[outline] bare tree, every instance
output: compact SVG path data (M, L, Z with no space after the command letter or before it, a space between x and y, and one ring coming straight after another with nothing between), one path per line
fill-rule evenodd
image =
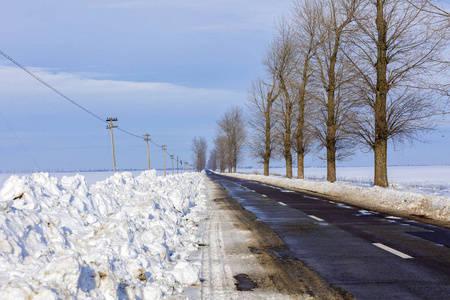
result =
M245 128L246 124L243 112L241 108L237 107L231 107L225 114L218 122L219 137L221 137L223 143L224 141L226 152L226 156L228 159L227 164L230 172L236 172L237 164L241 158L243 150L246 140L247 136L247 132Z
M227 153L226 138L225 136L221 135L221 131L218 131L218 133L214 141L215 147L214 149L216 154L216 163L220 171L221 172L225 172L228 165L228 161L229 161Z
M416 8L428 14L433 16L433 23L432 30L439 32L448 32L450 28L450 13L444 9L441 5L431 0L425 0L425 6L423 1L416 1L408 0L408 3L412 5ZM437 78L437 80L432 80L433 78L428 77L427 79L430 83L433 88L433 90L439 93L448 100L450 100L450 83L448 79L449 77L447 73L447 76L442 76ZM442 68L450 69L450 59L447 55L444 59L440 64Z
M434 15L439 17L443 17L443 19L438 19L438 21L443 22L445 22L444 27L450 27L450 13L448 12L443 8L438 5L439 4L433 3L436 1L426 0L425 6L423 1L418 1L419 2L417 5L417 1L410 0L408 0L408 3L412 5L416 8L428 13L434 14Z
M204 169L205 169L206 164L206 160L207 144L206 139L203 137L194 137L193 141L192 142L191 150L193 151L193 157L194 165L195 169L199 172Z
M374 154L374 182L376 186L388 187L387 169L388 141L399 142L417 140L421 134L433 129L436 123L436 117L441 116L445 107L440 106L439 98L435 97L431 78L443 70L441 53L448 42L448 30L436 30L436 15L431 12L437 8L426 0L417 0L413 2L406 0L366 0L365 5L356 18L357 26L360 34L354 36L351 51L346 52L360 78L359 93L362 113L355 124L360 139Z
M276 87L276 78L274 73L271 73L271 83L268 84L261 79L257 79L252 85L251 91L249 92L247 105L251 113L249 124L252 129L252 141L250 144L253 156L262 160L264 167L264 175L269 176L269 169L270 161L275 145L275 136L273 132L276 121L273 112L273 105L278 96L278 91ZM271 68L272 61L268 56L264 62L267 67L269 72L273 72L273 68Z
M315 52L315 57L318 67L318 76L324 90L324 96L318 98L320 107L319 112L325 120L316 127L316 135L326 149L327 173L327 180L331 182L336 181L336 160L345 157L348 153L350 139L349 139L346 128L346 124L350 118L348 116L352 109L352 105L347 101L349 99L344 91L350 80L348 66L342 53L343 41L349 25L352 21L359 4L360 0L328 0L321 8L322 14L319 20L319 36L323 39Z
M277 34L270 48L271 55L273 58L273 63L272 68L277 80L277 85L279 89L279 94L278 101L276 106L279 123L278 124L278 139L281 146L281 151L286 163L286 178L292 178L292 152L293 142L292 135L294 120L294 114L295 100L293 96L294 90L295 73L297 57L294 32L291 23L282 18L279 22Z
M276 108L275 115L278 121L276 124L276 142L279 146L278 150L280 151L284 158L286 163L286 178L292 178L293 174L292 172L293 160L292 151L295 135L294 137L295 127L295 121L296 103L298 94L296 94L294 89L290 86L286 88L286 92L281 94L278 99Z
M296 88L297 97L296 95L297 109L298 109L294 136L295 140L293 147L297 155L297 178L304 179L304 157L311 143L311 135L307 125L308 123L306 119L308 115L306 109L309 104L311 95L308 95L307 87L313 73L312 60L318 46L323 41L318 35L319 18L321 9L320 1L296 0L292 8L294 25L296 46L298 53L298 61L296 65L297 81Z
M215 170L217 170L218 166L218 160L217 149L215 148L210 151L210 154L208 159L207 168L214 171Z

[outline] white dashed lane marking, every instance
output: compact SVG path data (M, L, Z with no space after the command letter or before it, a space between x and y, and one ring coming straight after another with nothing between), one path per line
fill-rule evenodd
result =
M323 222L324 220L320 218L313 215L310 215L308 216L320 222Z
M383 244L379 243L374 243L372 244L382 249L400 257L404 259L411 259L414 258L404 253L387 246Z

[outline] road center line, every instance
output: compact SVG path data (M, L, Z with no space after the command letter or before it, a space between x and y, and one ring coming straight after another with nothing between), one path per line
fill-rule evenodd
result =
M414 258L406 254L392 248L380 243L374 243L372 244L382 249L400 257L406 259L411 259Z
M313 215L310 215L308 216L320 222L324 222L324 220L320 218Z
M282 202L277 202L280 204L284 206L286 206L288 205Z
M263 194L261 194L263 198L264 197L269 197L267 195Z

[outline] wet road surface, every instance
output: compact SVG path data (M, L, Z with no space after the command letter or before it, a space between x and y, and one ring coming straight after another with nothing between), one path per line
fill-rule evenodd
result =
M208 173L210 177L228 190L231 196L279 235L289 248L289 255L302 261L321 275L331 286L340 287L359 299L449 299L450 291L450 229L444 228L386 215L339 203L323 198L270 186L264 184Z

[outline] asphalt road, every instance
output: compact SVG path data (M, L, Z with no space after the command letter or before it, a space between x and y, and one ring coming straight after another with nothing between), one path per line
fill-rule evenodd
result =
M450 299L450 230L445 228L387 215L336 202L320 197L286 190L254 182L208 173L210 177L228 190L231 197L237 199L242 206L253 213L259 221L264 222L284 241L288 248L285 254L300 260L319 274L332 286L343 289L358 299Z

